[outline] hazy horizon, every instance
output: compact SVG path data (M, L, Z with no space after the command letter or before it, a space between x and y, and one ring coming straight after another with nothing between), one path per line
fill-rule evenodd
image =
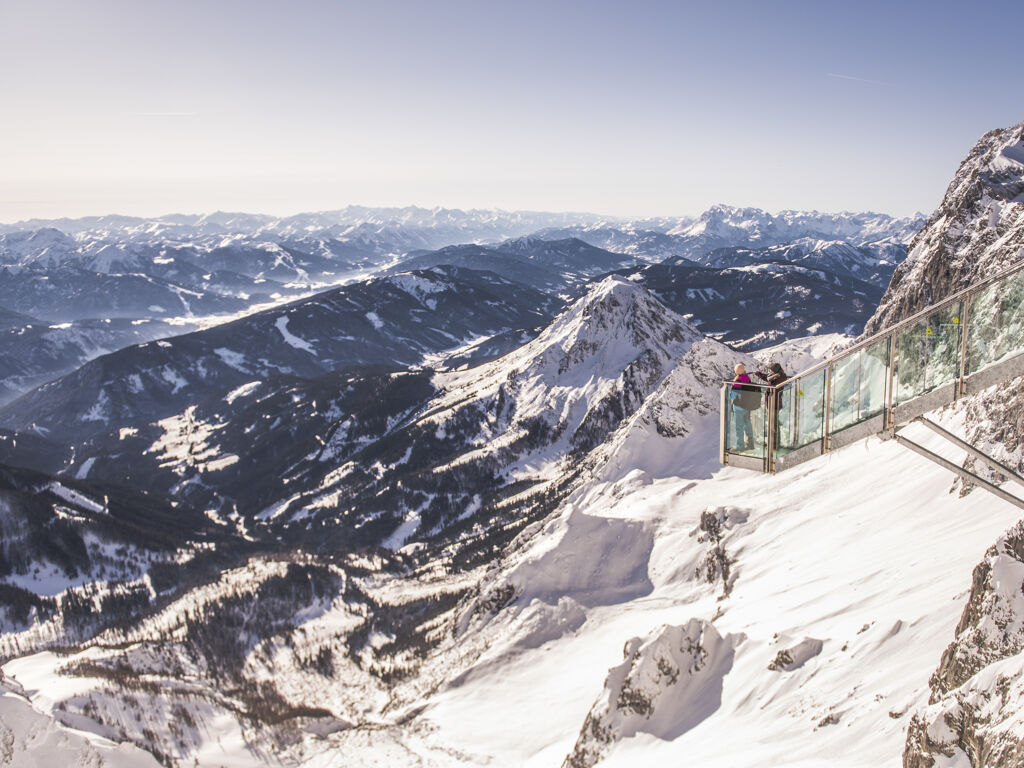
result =
M0 85L8 110L0 126L0 222L116 214L149 218L181 212L239 211L277 216L364 206L595 212L609 217L694 216L717 202L766 210L876 211L899 217L934 210L962 158L985 132L1024 120L1024 110L1006 96L1017 90L1015 45L964 31L975 27L1014 28L1024 17L1021 4L995 0L970 6L914 0L894 7L875 1L844 8L812 3L578 2L499 4L467 0L351 2L185 2L159 6L122 0L27 2L16 0L0 11L0 61L17 76Z
M13 221L0 221L0 226L9 227L35 222L79 221L112 217L153 221L177 217L198 218L217 216L262 216L274 219L284 219L307 215L324 215L343 212L350 208L363 208L376 211L399 211L413 209L425 211L456 211L466 213L481 212L511 214L538 215L550 214L612 220L635 221L647 219L696 219L712 208L719 206L738 208L754 208L774 217L789 212L797 212L803 214L837 215L850 214L871 214L888 216L894 219L912 218L916 216L928 216L930 212L918 211L902 216L878 210L763 209L756 206L735 206L729 203L719 201L700 211L674 214L629 216L597 211L569 210L513 209L502 208L429 206L415 204L370 206L352 203L337 208L317 210L302 210L283 213L268 211L238 210L174 211L151 215L134 215L113 211L106 213L75 216L35 217Z

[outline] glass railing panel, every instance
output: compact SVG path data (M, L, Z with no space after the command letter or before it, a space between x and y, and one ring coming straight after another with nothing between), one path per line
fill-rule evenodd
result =
M895 389L897 403L901 404L956 379L959 371L960 331L960 302L949 307L937 310L896 336L897 351Z
M969 372L973 373L1001 359L1003 340L1001 333L1002 325L999 295L1003 285L997 284L988 287L975 296L971 304L969 323L968 350L968 362Z
M778 406L777 420L778 426L776 436L776 448L779 453L785 453L791 450L797 433L795 404L797 398L796 394L798 389L796 380L784 385L778 395Z
M972 301L969 320L969 362L968 371L972 373L1024 351L1024 273L1018 273L980 292Z
M929 315L925 336L928 360L925 372L925 383L927 392L954 381L959 375L961 347L961 326L960 322L961 304L958 302L948 307L937 311Z
M824 401L825 385L825 369L800 380L800 387L797 392L798 405L797 410L798 425L797 436L799 447L821 439L823 434Z
M752 384L727 387L726 402L726 451L730 453L763 458L766 450L766 399L763 387Z
M831 399L831 430L838 431L859 421L860 401L861 353L857 352L834 362L832 370Z
M927 349L924 337L927 323L922 321L901 332L895 337L896 357L896 366L894 384L895 398L896 404L901 404L925 392L925 370L927 363Z
M861 354L861 375L860 394L861 398L860 415L861 420L873 417L884 411L886 404L886 389L888 380L889 362L889 348L890 340L886 338L864 349Z
M825 369L804 377L794 379L786 383L782 389L779 402L779 423L777 443L778 454L783 455L822 438L824 407Z

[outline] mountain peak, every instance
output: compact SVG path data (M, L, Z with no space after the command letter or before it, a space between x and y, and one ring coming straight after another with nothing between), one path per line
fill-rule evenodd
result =
M1009 128L990 131L979 140L961 164L940 205L909 244L907 258L897 269L877 311L865 326L865 334L874 333L955 292L1024 258L1024 126L1023 122Z

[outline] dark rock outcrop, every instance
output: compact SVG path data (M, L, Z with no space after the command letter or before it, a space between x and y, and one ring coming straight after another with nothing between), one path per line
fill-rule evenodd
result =
M1024 764L1024 739L1021 735L1024 695L1024 550L1024 524L1023 520L1009 530L986 553L985 558L974 570L970 597L956 629L956 637L943 654L938 668L930 680L931 691L929 707L911 717L903 759L905 768L929 768L942 765L959 765L966 758L970 765L991 768L1007 768Z

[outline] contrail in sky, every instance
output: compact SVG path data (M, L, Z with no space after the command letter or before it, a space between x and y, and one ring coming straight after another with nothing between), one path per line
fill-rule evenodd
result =
M884 82L847 75L834 73L827 73L827 76L842 79L878 85L885 86L890 86L893 84Z

